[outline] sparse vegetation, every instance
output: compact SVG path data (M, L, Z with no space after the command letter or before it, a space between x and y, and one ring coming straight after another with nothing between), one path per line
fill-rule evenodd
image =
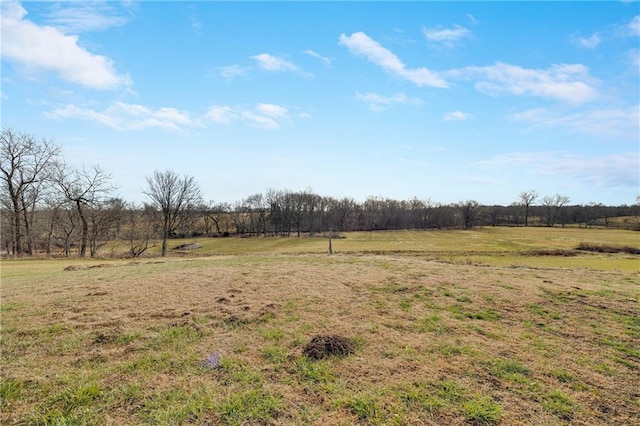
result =
M637 255L640 254L640 248L638 248L627 246L621 246L600 244L584 243L580 243L576 248L576 250L588 251L592 252L603 253L624 253Z
M3 370L0 380L1 424L468 424L626 424L640 416L636 384L640 379L640 273L635 256L627 253L596 253L574 250L586 230L562 230L555 240L546 228L510 229L508 242L503 229L453 232L441 237L436 232L343 234L332 257L312 239L281 239L275 247L273 239L202 239L198 256L114 261L68 260L7 260L2 263L1 305ZM522 255L518 253L544 247L576 251L576 257ZM617 230L598 234L597 244L614 245L627 238ZM229 244L226 255L206 256L211 252ZM437 251L426 249L437 240ZM472 263L458 261L473 256Z

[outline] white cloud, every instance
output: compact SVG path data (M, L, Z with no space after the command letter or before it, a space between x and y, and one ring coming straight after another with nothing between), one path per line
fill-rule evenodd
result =
M213 70L212 75L215 74L227 79L231 79L248 75L250 68L237 65L228 65L230 66L220 67Z
M640 137L639 132L640 113L638 105L623 109L594 109L576 112L571 114L564 114L558 111L553 111L542 108L537 108L509 115L508 118L514 121L528 122L535 128L563 128L573 132L594 135L609 140L613 138L635 141Z
M471 22L471 23L475 25L476 24L478 24L478 20L476 19L474 15L470 14L467 14L467 16Z
M237 116L237 115L230 106L211 106L203 118L222 124L230 124Z
M454 112L449 112L443 115L442 120L445 121L457 121L466 120L472 118L472 114L466 113L459 111L452 111Z
M242 112L242 116L250 126L270 130L272 130L280 128L280 125L277 120L272 117L267 116L258 114L257 115L254 111L246 110Z
M107 57L93 54L78 45L78 37L65 35L57 29L49 26L39 26L25 18L27 12L18 2L2 2L2 14L1 18L2 32L2 55L3 59L16 62L24 66L28 71L39 70L55 71L63 79L73 83L96 89L113 89L131 84L128 76L119 75L116 71L112 60Z
M288 109L279 105L263 103L257 103L254 108L237 107L222 105L212 105L204 114L200 115L168 107L153 109L143 105L117 102L101 111L72 104L58 107L44 115L49 118L58 120L75 119L90 121L121 131L130 130L140 130L154 128L176 131L185 131L191 128L204 127L208 123L230 125L237 121L253 127L268 129L278 129L284 125L292 122ZM311 118L309 114L303 112L297 114L296 118L305 119Z
M377 111L381 111L393 105L411 105L418 106L423 104L422 100L415 98L409 98L403 93L398 93L392 96L386 96L373 93L356 93L356 100L367 103L372 110Z
M257 61L259 67L264 70L273 72L288 71L299 71L299 68L294 64L281 58L265 53L262 53L262 54L251 56L251 58Z
M332 61L333 60L329 58L321 55L312 50L309 49L302 52L303 53L307 55L311 56L320 60L327 65L331 65Z
M580 64L555 64L546 69L529 69L514 65L499 62L491 66L473 66L448 72L453 77L464 77L477 80L474 86L481 92L491 95L498 95L504 93L515 95L525 95L556 99L575 104L591 101L598 96L595 87L597 80L589 75L588 67Z
M351 53L363 56L368 60L384 69L387 72L398 77L409 81L421 87L426 86L444 88L448 87L447 82L440 76L426 68L408 69L402 61L397 56L361 31L348 36L342 33L338 42L348 48Z
M450 47L454 46L456 42L471 35L471 31L461 26L457 25L452 28L446 29L439 29L423 27L423 33L425 37L429 42L442 44Z
M187 127L199 126L199 121L191 117L190 113L172 108L162 108L154 110L142 105L117 102L101 112L88 108L77 106L73 104L56 108L45 116L55 119L78 119L97 122L98 123L117 130L139 130L151 128L158 128L168 130L182 130Z
M576 45L580 47L591 49L596 48L601 43L601 39L599 33L595 33L588 37L581 37L577 35L573 35L570 40Z
M272 104L258 103L256 106L256 111L264 115L278 119L288 119L288 113L287 109L281 106Z
M52 10L45 15L46 23L65 33L70 33L75 34L90 31L102 31L108 28L122 26L126 24L128 19L109 2L103 1L93 1L89 2L70 2L56 3L52 6Z

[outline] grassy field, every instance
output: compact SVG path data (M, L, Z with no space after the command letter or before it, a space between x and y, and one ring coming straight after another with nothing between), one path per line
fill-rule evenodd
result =
M638 425L640 416L640 256L621 253L605 254L540 255L573 250L579 243L638 247L638 232L573 229L493 228L469 231L353 233L334 241L335 256L328 256L325 238L240 238L197 240L203 247L167 259L111 260L3 260L1 275L2 366L0 386L1 424L208 424L253 425L265 424L382 425L529 424ZM303 355L304 348L315 335L339 335L350 339L356 346L353 354L314 360Z

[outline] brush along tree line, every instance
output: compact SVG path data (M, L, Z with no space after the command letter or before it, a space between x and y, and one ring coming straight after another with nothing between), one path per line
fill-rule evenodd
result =
M110 176L98 165L77 170L64 162L61 147L51 139L37 139L32 135L2 128L1 133L0 158L1 243L3 253L15 256L32 255L37 253L88 256L93 257L111 241L127 242L129 256L136 257L144 253L153 241L162 239L162 255L167 254L167 240L176 237L203 236L256 235L290 237L333 231L470 228L477 226L519 225L555 226L576 225L589 227L595 225L612 226L611 218L623 216L632 218L627 227L640 227L640 197L633 206L606 206L601 204L571 205L568 197L560 194L540 197L535 190L523 191L510 206L485 206L472 199L449 205L415 198L406 201L371 196L361 203L349 197L339 198L318 195L309 190L297 191L269 189L265 192L252 195L234 203L204 201L195 178L172 171L155 171L146 180L147 203L137 204L118 198Z

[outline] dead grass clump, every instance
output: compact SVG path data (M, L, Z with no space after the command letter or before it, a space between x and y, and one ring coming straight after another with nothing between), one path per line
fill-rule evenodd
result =
M633 254L637 255L640 254L640 248L638 248L627 246L599 245L598 244L584 243L585 242L579 244L575 249L578 250L593 252L602 253L620 253Z
M536 250L526 253L535 256L553 256L570 257L578 255L575 251L570 250L556 249L550 250Z
M64 271L73 271L84 270L88 269L88 267L83 265L70 265L66 267L65 266Z
M355 344L351 339L338 335L318 335L313 337L309 344L307 344L303 351L303 354L312 359L321 359L332 355L341 356L349 355L355 351Z

